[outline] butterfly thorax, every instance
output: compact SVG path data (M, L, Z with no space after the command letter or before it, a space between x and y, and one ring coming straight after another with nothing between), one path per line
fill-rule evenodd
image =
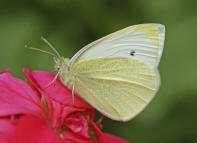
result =
M57 70L61 80L61 82L69 88L71 89L73 84L74 79L70 71L69 63L69 59L67 58L62 57L60 58L54 57L54 66L56 70Z

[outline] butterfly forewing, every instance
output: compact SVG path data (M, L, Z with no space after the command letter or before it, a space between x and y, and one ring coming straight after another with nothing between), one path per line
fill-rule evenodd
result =
M163 46L165 33L165 28L163 25L159 24L139 24L141 25L136 25L128 27L124 29L111 34L104 37L96 41L89 44L83 48L77 53L74 55L70 62L70 66L71 65L76 62L81 60L93 58L113 57L117 57L136 58L142 60L147 63L154 67L157 67L159 63L161 55L162 55Z

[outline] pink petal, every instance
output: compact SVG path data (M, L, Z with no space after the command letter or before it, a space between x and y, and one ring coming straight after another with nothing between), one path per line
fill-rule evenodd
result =
M32 116L28 116L28 115L24 117L19 121L19 123L17 127L16 139L16 143L63 143L58 135L56 134L50 129L40 120Z
M65 120L64 125L70 129L71 129L71 131L77 134L86 138L89 138L89 132L88 134L89 129L88 124L86 118L81 114L83 113L78 112L76 113L74 113L68 116Z
M129 143L129 142L125 140L111 134L105 133L104 132L104 137L107 143Z
M6 119L0 119L0 136L1 134L0 139L0 143L2 139L3 140L6 140L12 143L14 142L14 138L16 133L16 129L15 124L12 123L11 120L4 118Z
M10 69L5 69L1 71L0 70L0 74L5 73L9 73L10 71Z
M71 132L72 131L64 131L61 135L64 141L64 143L96 143L94 141L86 138L84 138L76 134Z
M70 114L74 112L79 112L84 111L84 109L78 108L71 106L66 106L61 104L46 96L45 95L46 99L45 97L48 106L49 118L50 123L51 127L51 128L56 129L57 129L61 128L64 123L65 119Z
M50 72L44 71L33 71L31 74L27 68L23 68L23 71L26 75L28 79L35 88L49 97L63 105L67 106L71 106L77 108L83 108L83 110L88 110L91 119L95 118L94 117L94 112L91 106L90 106L79 97L80 96L74 95L74 100L75 104L73 106L73 99L71 91L65 86L64 86L58 78L55 83L47 88L46 87L54 78L55 74Z
M99 143L108 143L106 141L103 133L100 129L95 122L91 121L90 120L90 125L93 127L94 131L95 134ZM110 143L111 143L111 142L110 141Z
M97 137L98 142L101 143L129 143L129 142L118 137L110 134L101 132L102 131L98 128L97 124L92 121L90 121L90 123L94 129L95 133Z
M6 136L1 133L0 134L0 143L8 143L8 138L7 140Z
M37 93L32 90L27 83L20 79L14 77L8 72L4 72L0 74L0 116L7 116L15 114L31 114L35 115L39 117L44 117L44 113L42 107L42 103L41 105L40 99Z

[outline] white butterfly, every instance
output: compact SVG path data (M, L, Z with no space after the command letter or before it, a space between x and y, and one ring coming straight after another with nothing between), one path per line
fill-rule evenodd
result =
M158 90L160 83L160 77L157 68L162 54L165 36L165 27L160 24L142 24L131 26L106 36L89 44L76 53L70 60L62 57L57 53L55 60L55 68L58 69L58 74L64 84L80 96L86 101L102 113L108 117L115 120L126 121L130 120L143 110L152 99Z

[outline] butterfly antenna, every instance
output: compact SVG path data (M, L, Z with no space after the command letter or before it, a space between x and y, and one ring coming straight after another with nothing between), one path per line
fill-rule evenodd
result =
M53 56L57 56L56 55L50 52L46 51L36 48L34 48L28 45L25 45L25 48L38 51L48 54Z
M59 54L55 48L53 47L51 43L47 41L44 37L41 36L41 38L51 49L55 52L57 57L61 58L60 54Z

